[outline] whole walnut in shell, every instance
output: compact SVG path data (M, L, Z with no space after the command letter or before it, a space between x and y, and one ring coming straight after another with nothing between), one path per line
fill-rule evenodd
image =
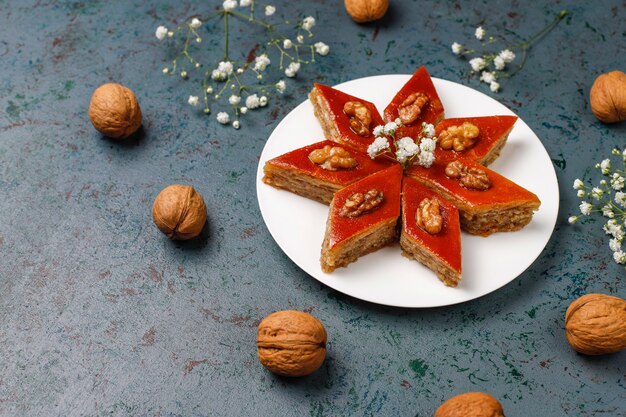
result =
M601 75L597 77L592 86L590 92L590 100L591 108L595 116L601 121L607 123L612 123L626 120L626 73L619 71L613 71Z
M185 240L190 239L200 234L205 224L207 217L205 204L201 195L192 186L178 185L171 185L162 190L155 199L152 210L153 218L155 223L159 229L171 239L180 240Z
M110 138L121 139L128 137L138 130L142 123L142 113L134 93L128 88L122 85L113 83L107 83L97 88L92 95L88 113L94 128Z
M488 394L481 392L467 392L451 398L444 402L436 411L435 417L505 417L502 406L497 399Z
M285 310L272 313L260 322L258 329L257 344L259 362L269 370L278 375L295 377L309 375L318 369L323 363L326 353L327 334L321 322L309 314L300 311L290 310Z
M389 4L389 0L344 0L345 9L355 22L362 23L378 20L384 16L388 8Z
M588 355L600 355L619 351L626 348L626 300L617 297L601 294L587 294L573 301L568 308L565 317L566 337L571 346L580 353Z

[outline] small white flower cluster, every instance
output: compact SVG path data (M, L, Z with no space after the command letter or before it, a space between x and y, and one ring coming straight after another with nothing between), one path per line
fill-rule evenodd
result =
M264 84L259 81L269 77L272 61L279 62L278 68L285 77L295 78L304 65L315 62L315 55L324 56L329 55L330 47L323 42L307 43L304 36L313 37L312 29L316 26L316 18L309 16L302 19L294 26L294 41L281 35L259 44L267 45L267 50L261 51L251 59L236 61L229 58L229 45L225 42L224 59L211 69L204 71L202 94L188 96L187 103L196 108L202 99L204 103L204 113L211 114L209 104L213 101L228 99L228 104L232 107L232 111L220 111L216 117L220 124L232 124L236 129L240 127L239 116L245 114L250 110L266 106L269 100L268 96L274 91L279 94L285 93L288 84L282 79ZM253 13L255 0L223 0L222 9L204 21L194 17L180 25L173 31L164 26L159 26L154 33L159 41L180 34L185 40L183 50L171 61L171 65L162 69L164 74L172 75L177 73L177 65L181 66L178 73L184 79L189 79L193 70L204 66L193 57L192 51L193 43L188 42L195 37L195 44L200 44L202 40L197 30L213 18L237 18L266 29L268 36L276 36L277 32L273 30L268 18L276 14L277 10L274 5L264 5L262 9L265 17ZM254 73L256 81L249 84L246 79L250 73ZM228 25L225 19L224 39L228 39ZM280 54L279 59L269 56L277 50ZM244 15L244 8L248 8L249 17Z
M491 91L496 92L500 90L500 83L497 81L502 77L507 77L513 74L502 74L506 69L507 65L511 63L515 60L516 56L512 49L521 49L524 53L530 48L530 44L541 37L536 35L529 38L529 40L513 45L508 45L496 52L480 52L467 46L457 42L452 42L451 47L452 53L458 56L477 55L467 61L471 68L471 72L479 75L481 81L489 85ZM501 41L492 36L487 37L487 32L481 25L475 29L474 36L484 46L496 43L505 44ZM569 13L565 11L561 11L557 17L544 29L539 34L545 33L549 29L555 25ZM517 66L517 70L522 68L524 61Z
M590 198L592 202L584 200L580 203L579 208L581 215L570 216L568 221L572 224L596 212L600 213L609 220L602 226L606 234L610 235L609 247L613 253L614 261L619 264L626 264L626 252L621 248L626 235L626 194L624 190L626 186L626 148L623 152L615 148L611 154L618 156L622 155L623 169L612 170L611 159L605 159L595 166L608 180L604 178L600 181L599 186L589 187L580 179L576 179L573 184L573 188L577 191L577 196L581 198Z
M416 160L419 165L426 167L430 167L434 161L434 155L436 140L434 136L435 132L434 125L423 123L421 132L418 136L417 141L410 137L403 137L396 140L396 133L398 129L403 124L399 118L394 121L383 125L376 126L373 131L375 139L369 146L367 151L369 156L373 159L380 155L385 155L397 161L405 168L410 167ZM393 142L395 149L395 154L391 152L391 142Z

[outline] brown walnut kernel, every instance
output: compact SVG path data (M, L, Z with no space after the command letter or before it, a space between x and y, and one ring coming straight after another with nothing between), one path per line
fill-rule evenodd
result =
M440 205L439 201L435 199L424 198L419 204L418 208L416 211L416 222L419 227L432 235L440 233L443 225L443 218L441 214Z
M273 373L280 375L294 377L309 375L318 369L324 361L326 353L327 334L322 323L314 317L307 313L294 310L287 310L271 313L259 323L257 338L258 358L261 364Z
M370 135L370 126L372 119L370 110L362 103L357 101L349 101L344 104L343 112L350 117L349 122L351 129L360 136L366 137Z
M403 124L409 124L415 121L421 114L423 107L428 103L429 99L425 94L420 92L416 92L411 94L402 102L398 108L398 115Z
M445 169L445 175L450 178L459 180L461 186L471 190L483 191L489 189L491 185L491 183L485 171L478 168L470 167L467 166L460 161L456 160L448 164Z
M332 147L327 145L322 148L318 149L311 152L308 157L310 161L318 165L325 170L334 171L341 169L351 169L357 166L357 162L348 151L341 147L337 146Z
M355 218L364 213L372 211L379 207L384 200L384 196L382 191L375 189L371 189L364 194L362 193L354 193L347 199L339 214L343 217Z
M470 148L477 142L480 131L477 126L469 122L465 122L459 126L454 125L450 126L439 134L439 143L442 148L447 150L452 149L455 151L460 152Z
M435 417L505 417L502 405L497 399L490 395L482 392L467 392L450 398L441 405L435 412Z
M97 88L94 92L92 96L88 112L89 117L95 129L110 138L121 139L128 137L137 131L142 123L142 113L137 100L133 92L128 88L122 85L114 83L106 83Z
M178 185L171 185L162 190L155 199L152 210L153 218L155 223L159 229L171 239L178 240L185 240L190 239L200 234L206 222L207 217L206 206L201 195L192 186Z

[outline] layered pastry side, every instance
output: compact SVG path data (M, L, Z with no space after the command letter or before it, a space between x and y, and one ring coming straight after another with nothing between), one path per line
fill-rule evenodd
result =
M331 272L337 268L346 266L360 257L377 250L394 242L397 237L397 222L400 216L400 199L402 176L403 171L400 165L392 165L391 167L373 174L336 192L330 205L324 240L322 246L320 262L323 272Z
M410 178L404 178L402 188L402 227L400 239L400 244L404 255L421 263L433 271L446 286L455 287L461 282L461 245L459 213L456 207L442 198L438 194L414 179Z
M294 150L265 162L263 182L277 188L287 190L301 196L315 200L329 205L335 192L346 186L392 165L392 161L380 157L373 160L366 154L345 146L341 146L334 142L327 140Z
M374 104L325 85L315 83L313 89L308 95L313 105L314 113L323 130L325 138L340 144L349 146L367 153L367 148L374 140L373 130L376 126L385 124Z
M540 207L540 200L535 194L518 185L499 174L471 160L463 158L451 162L438 160L429 168L414 166L405 171L406 175L416 180L435 191L459 209L461 229L471 234L487 236L495 232L514 231L519 230L528 224L532 219L534 212Z
M441 121L444 117L444 109L430 76L425 67L421 66L413 75L394 97L385 109L383 113L384 121L389 122L394 121L399 118L402 122L403 126L398 129L397 133L397 137L409 136L415 139L421 131L423 122L435 125Z
M461 157L473 160L485 166L489 165L498 158L518 117L516 116L501 115L499 116L465 117L445 119L436 125L436 136L438 140L435 152L436 159L443 160L453 160Z

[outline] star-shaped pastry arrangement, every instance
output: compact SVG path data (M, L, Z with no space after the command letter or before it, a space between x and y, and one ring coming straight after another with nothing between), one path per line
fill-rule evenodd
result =
M263 183L330 205L320 260L322 271L329 273L339 267L344 267L358 258L399 240L404 254L430 268L445 285L455 287L461 280L461 232L484 236L497 232L512 232L527 226L541 202L536 195L486 167L499 156L518 117L501 115L445 119L443 106L427 70L421 66L397 93L381 115L372 103L325 85L315 84L309 96L326 139L292 151L265 162ZM434 164L427 168L416 164L403 169L401 165L384 155L371 159L366 150L375 139L373 128L398 119L402 122L396 133L400 137L410 137L416 141L424 123L435 125L437 141Z

